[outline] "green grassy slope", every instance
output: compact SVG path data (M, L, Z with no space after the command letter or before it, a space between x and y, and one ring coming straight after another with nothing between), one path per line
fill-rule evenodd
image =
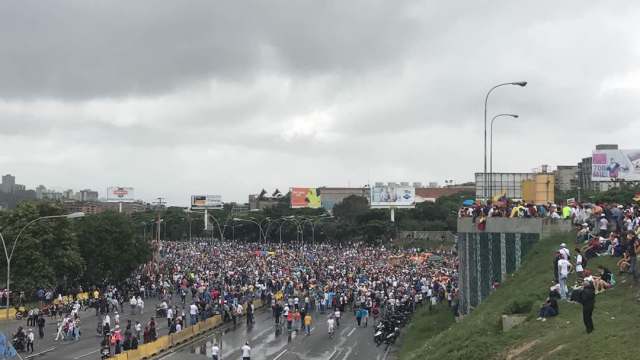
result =
M552 254L561 242L573 244L573 235L555 235L543 239L533 248L518 271L462 322L453 324L445 330L433 336L429 333L422 337L422 344L417 347L415 339L420 336L411 329L419 331L433 321L433 316L416 316L414 325L408 329L405 339L414 339L403 342L399 358L412 360L423 359L601 359L627 359L638 358L637 342L640 337L640 304L638 300L638 287L633 285L633 280L626 274L618 275L615 265L617 259L608 257L592 258L588 267L595 270L598 264L604 264L616 274L618 283L616 287L598 295L594 315L595 332L587 335L582 322L581 305L560 301L560 315L545 322L535 320L539 307L546 297L553 275L553 265ZM524 302L534 300L526 322L506 333L501 331L501 316L513 301ZM571 284L576 280L573 273L569 279Z

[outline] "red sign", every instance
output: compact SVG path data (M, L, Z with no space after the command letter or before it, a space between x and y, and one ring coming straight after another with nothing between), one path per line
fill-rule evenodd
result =
M118 188L113 191L113 194L121 198L129 194L128 190L127 190L124 188Z

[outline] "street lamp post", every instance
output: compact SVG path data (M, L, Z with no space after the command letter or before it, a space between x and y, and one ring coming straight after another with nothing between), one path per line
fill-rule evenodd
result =
M509 117L516 118L520 117L516 114L502 113L504 114L499 114L493 117L490 124L490 151L489 182L489 196L493 196L493 170L492 166L493 150L493 124L496 119L500 117Z
M483 183L483 196L486 202L487 198L487 107L488 99L493 90L499 87L509 85L516 85L522 87L527 85L527 81L522 81L518 82L511 82L503 83L496 85L490 89L487 93L485 97L484 108L484 160Z
M293 222L296 226L297 235L298 235L300 230L300 226L298 222L292 217L285 217L284 216L283 221L280 225L279 230L280 244L282 244L282 226L288 221L289 221ZM296 236L296 241L298 240L298 236Z
M259 223L253 220L247 219L237 218L233 218L234 221L243 222L249 222L253 223L258 227L259 231L259 242L261 241L262 237L262 228Z
M33 220L27 223L19 232L15 239L11 248L11 252L9 253L6 245L5 240L0 232L0 239L2 243L7 263L7 280L6 288L7 295L6 314L7 320L9 316L10 300L10 279L11 261L17 244L23 232L31 225L39 221L52 219L63 218L72 219L84 217L86 215L82 212L77 212L69 214L64 215L46 216L40 217Z

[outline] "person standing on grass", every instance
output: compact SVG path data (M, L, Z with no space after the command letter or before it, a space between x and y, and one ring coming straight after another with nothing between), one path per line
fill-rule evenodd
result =
M572 268L571 263L567 260L561 257L558 261L558 276L560 287L560 291L561 299L566 300L568 291L567 284L566 284L568 276Z
M584 286L579 298L579 302L583 305L583 320L587 333L591 333L594 329L592 317L593 312L595 304L595 291L593 285L590 281L584 281Z

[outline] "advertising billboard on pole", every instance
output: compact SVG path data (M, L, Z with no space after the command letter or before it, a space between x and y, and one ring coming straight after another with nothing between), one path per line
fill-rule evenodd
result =
M592 154L592 173L591 177L592 181L610 181L614 180L635 181L640 181L640 150L594 150Z
M106 198L108 202L131 202L135 201L134 194L134 187L129 187L111 186L107 188L107 194Z
M194 210L217 209L223 209L223 203L220 195L191 195L191 209Z
M295 187L290 189L291 204L291 208L311 208L316 209L321 207L321 195L318 189L314 188L302 187Z
M371 188L371 208L410 208L415 207L415 188L411 186L405 186L390 184L389 185L375 186Z

